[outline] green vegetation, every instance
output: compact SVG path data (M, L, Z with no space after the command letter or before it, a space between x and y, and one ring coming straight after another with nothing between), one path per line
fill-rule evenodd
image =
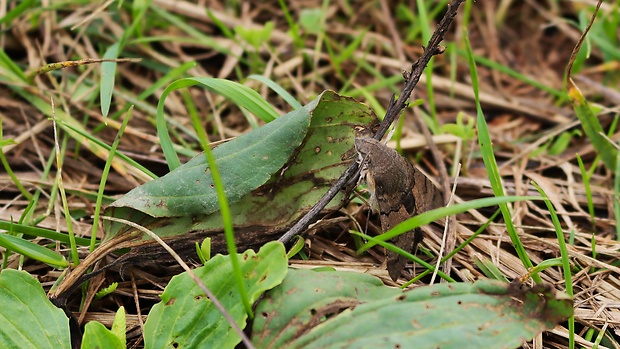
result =
M607 306L618 303L620 224L620 162L618 158L620 4L604 2L590 27L595 7L567 2L465 2L442 43L446 51L433 57L400 120L393 125L398 151L426 172L441 189L456 186L447 206L419 214L382 233L377 213L368 212L366 184L359 184L357 196L338 193L304 236L285 245L275 241L317 202L356 159L355 138L372 136L394 93L398 96L410 76L405 73L422 53L450 1L412 1L410 6L380 1L250 2L173 3L158 0L93 3L75 0L48 3L32 0L5 3L0 20L0 239L0 343L12 348L68 348L80 341L82 348L170 347L341 348L368 347L463 348L463 337L475 348L517 347L554 327L537 345L561 348L618 347L620 341L612 324L620 312ZM413 261L395 284L382 266L387 248ZM416 251L403 251L389 240L413 229L424 229L425 238ZM429 286L436 274L442 283Z

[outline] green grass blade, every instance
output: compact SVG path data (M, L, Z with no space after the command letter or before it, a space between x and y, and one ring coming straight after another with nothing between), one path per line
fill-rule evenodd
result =
M562 266L565 282L566 292L571 298L574 295L573 288L571 268L569 256L563 231L556 212L551 202L546 195L543 189L534 182L531 182L545 199L545 202L554 226L558 242L559 249L562 262ZM574 349L575 340L574 336L575 328L574 315L572 315L568 320L569 344L570 349Z
M0 81L4 81L12 83L25 83L29 80L26 75L13 60L8 56L4 50L0 48L0 67L3 67L4 69L0 71ZM3 75L10 76L9 72L13 75L7 80L3 79Z
M100 89L101 111L105 119L109 113L114 87L117 62L103 62L101 65L101 78ZM119 51L120 47L120 43L115 43L107 49L103 57L105 59L114 59L118 58Z
M197 133L211 172L216 191L223 224L226 243L233 270L233 275L235 279L240 297L246 311L252 319L253 317L252 304L250 301L250 297L247 291L236 248L234 236L232 220L228 200L226 196L222 179L216 164L216 160L212 153L206 132L202 124L200 119L196 113L190 113L192 123Z
M61 128L70 130L84 137L93 143L108 151L112 150L110 146L99 139L86 132L84 129L80 129L76 128L72 125L64 121L60 121L58 124ZM116 153L117 157L125 161L134 168L138 169L150 177L154 179L158 178L158 176L139 163L122 153Z
M7 13L6 13L4 17L0 18L0 25L5 24L10 24L14 19L18 17L31 7L32 4L35 3L35 0L25 0L17 3L19 4L12 9L12 10Z
M474 256L473 260L476 265L482 272L487 278L501 281L506 282L510 282L501 272L497 266L491 261L483 257Z
M380 241L386 241L404 233L449 216L463 213L469 210L504 204L508 202L524 201L529 200L540 200L542 197L528 196L503 196L499 197L494 197L478 199L446 207L443 207L422 213L404 221L388 231L375 238ZM362 246L358 251L358 253L364 252L375 245L372 241Z
M426 271L432 271L436 268L432 265L412 254L398 247L387 242L381 240L376 237L373 237L359 232L353 231L349 232L354 235L359 236L375 244L379 245L397 253L421 265L427 269ZM437 275L449 282L457 282L448 275L438 270Z
M4 140L3 137L3 125L2 118L0 118L0 161L6 172L8 174L12 181L20 192L29 202L33 197L21 183L15 174L12 170L9 163L6 158L2 149L5 146L10 145L15 143L12 139Z
M495 219L500 213L500 210L496 210L494 214L482 225L468 238L451 252L442 258L441 262L438 264L442 264L444 263L455 255L472 241L479 235L487 229L487 228ZM418 275L403 285L402 287L405 288L421 279L428 274L434 271L434 266L433 269L428 269Z
M248 79L253 79L261 82L267 86L275 92L282 98L294 109L298 109L303 106L290 94L274 81L261 75L253 74L249 76L248 75Z
M479 87L476 67L472 49L467 35L465 35L465 41L467 50L470 73L472 80L472 87L474 91L475 101L477 113L477 122L479 138L479 144L484 162L495 197L504 197L505 195L494 153L494 151L488 128L481 106L479 96ZM499 204L506 226L507 231L511 239L512 244L516 251L525 268L530 269L533 265L519 237L512 220L511 211L506 203ZM537 283L541 283L542 279L537 275L533 275L532 278Z
M117 134L110 150L109 155L102 172L101 178L96 201L91 235L91 239L89 249L91 253L95 250L97 230L99 226L99 219L105 187L111 166L112 162L117 153L116 152L125 129L131 117L133 110L133 106L131 106Z
M240 107L244 108L260 118L267 122L274 120L278 115L277 111L255 91L244 85L231 81L223 79L194 77L181 79L174 82L165 89L158 103L157 110L157 127L162 149L170 170L173 170L181 165L173 146L173 143L170 137L164 116L164 103L168 94L175 90L196 85L200 85L209 89L216 93L220 94Z
M584 189L586 193L588 211L593 229L595 229L595 214L592 193L590 183L591 176L586 169L584 164L579 154L576 154L576 158L579 166L582 177L582 181L584 185ZM616 171L616 178L618 178L617 173Z
M620 202L618 198L620 197L620 153L618 153L615 171L614 186L614 210L616 221L616 223L620 220ZM620 241L620 224L616 224L616 228L617 234L617 241Z
M132 3L132 21L128 28L124 28L123 34L120 39L108 48L104 54L104 58L114 59L118 58L119 54L123 49L128 40L135 32L139 32L139 28L142 23L142 19L150 6L151 2L150 0L143 1L136 1ZM114 85L117 63L113 62L103 62L101 68L100 94L102 115L106 118L109 112L114 89Z
M538 81L515 70L493 61L487 58L477 55L473 55L475 62L496 70L511 77L515 78L528 84L540 90L544 91L561 100L562 101L566 100L566 96L563 91L554 88L546 85ZM458 53L467 57L468 53L462 50L457 50Z
M187 22L168 11L158 6L152 6L150 9L158 16L164 20L169 22L175 27L187 33L189 36L198 40L200 44L210 48L225 55L237 56L228 49L218 44L216 40L198 30ZM236 57L242 62L246 63L247 61L242 57Z
M64 256L43 246L34 243L25 239L2 233L0 233L0 246L18 253L51 266L62 269L67 267L68 263Z
M190 61L184 63L178 67L171 70L141 93L137 98L139 100L143 100L153 94L156 90L161 88L165 85L176 79L178 79L187 71L197 66L197 63L194 61Z

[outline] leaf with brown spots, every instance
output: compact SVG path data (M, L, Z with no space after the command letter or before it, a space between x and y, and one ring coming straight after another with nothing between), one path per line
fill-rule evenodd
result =
M257 317L254 323L253 340L257 348L404 348L428 349L467 348L516 348L542 331L551 329L558 323L567 319L572 313L572 300L563 293L555 291L551 286L539 285L531 288L490 280L482 280L473 284L467 283L440 284L417 288L411 291L400 293L394 289L379 285L380 281L366 275L332 272L315 272L291 270L282 284L267 293L257 306Z

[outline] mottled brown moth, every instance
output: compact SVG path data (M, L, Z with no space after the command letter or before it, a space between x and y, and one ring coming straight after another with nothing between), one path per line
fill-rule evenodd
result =
M441 197L432 183L423 173L413 167L411 163L391 148L372 138L359 138L354 141L356 149L360 156L362 163L362 175L365 179L371 194L371 206L373 210L379 212L382 231L387 231L403 221L417 214L439 207L441 201ZM423 235L420 229L415 229L392 239L391 243L408 252L413 252L418 243L422 241ZM387 251L387 269L391 278L396 281L403 271L407 259L391 251Z

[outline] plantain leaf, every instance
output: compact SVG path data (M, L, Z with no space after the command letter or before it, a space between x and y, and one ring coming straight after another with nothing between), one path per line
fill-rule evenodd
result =
M360 276L352 273L313 272L290 270L283 283L267 293L257 306L252 338L257 348L393 348L515 348L544 330L550 329L572 315L572 300L564 294L556 291L549 285L537 285L532 288L523 288L518 285L489 280L479 281L473 284L465 283L438 284L400 293L379 284L380 280L360 282Z
M242 197L266 182L271 176L286 163L305 136L310 122L310 111L316 107L318 100L307 105L253 131L236 138L215 148L212 153L216 159L217 167L221 174L229 204L236 202ZM213 184L213 179L204 155L200 154L185 164L162 177L134 189L109 206L114 207L129 207L145 213L153 217L175 217L198 214L211 214L219 209L216 191Z
M233 348L240 342L240 338L219 311L186 272L172 278L161 296L162 300L151 309L144 327L145 348ZM287 272L288 264L283 243L272 242L263 246L258 253L250 250L240 255L241 267L251 302L255 302L263 292L281 283ZM230 257L218 254L201 267L192 270L215 295L240 328L244 328L248 316L242 304L235 281L232 277L232 265Z
M12 269L5 269L0 272L0 342L3 348L70 348L71 344L70 338L69 321L63 310L56 307L48 300L39 281L26 272Z
M253 161L253 153L243 149L226 160L234 161L237 166L247 166L236 174L219 167L227 191L237 193L235 201L230 208L237 239L243 249L250 245L259 245L274 238L278 231L284 229L312 207L353 161L355 152L353 146L355 137L370 136L372 126L378 121L368 107L350 98L342 97L331 91L326 91L308 105L243 136L249 138L243 143L251 145L257 141L255 134L275 123L281 122L305 109L311 120L301 145L292 151L287 160L269 174L271 177L250 190L246 177L254 178L258 167L243 165ZM213 236L213 252L222 251L223 239L218 237L223 229L219 212L209 209L210 213L206 214L205 206L217 208L217 197L211 196L207 204L205 198L198 198L201 202L190 202L182 208L173 208L178 217L156 218L144 212L126 204L128 199L123 198L112 205L106 214L140 223L162 237L179 237L174 243L178 252L186 246L190 254L195 252L194 241L201 241L208 236ZM107 241L117 235L131 230L117 223L106 223L105 228ZM140 201L157 204L145 188L138 188L128 194ZM171 192L183 183L196 183L194 178L167 182ZM345 196L340 194L328 205L327 210L337 208ZM285 152L279 141L269 141L273 152ZM203 188L187 186L192 195ZM288 140L287 132L294 132L288 128L286 133L278 128L283 134L277 136ZM196 213L198 204L202 207L203 213ZM267 130L264 137L271 138L272 134ZM169 202L179 203L178 197ZM239 190L240 185L245 189Z
M292 339L305 328L309 328L313 322L328 314L321 312L321 308L333 313L340 309L351 307L366 302L390 298L402 294L401 290L397 288L386 287L381 280L370 275L346 272L302 270L290 269L283 283L266 293L264 297L258 304L256 310L256 317L253 324L252 339L257 348L280 348Z
M110 349L122 349L126 347L116 335L102 324L96 321L91 321L85 325L81 349L99 349L103 348Z

